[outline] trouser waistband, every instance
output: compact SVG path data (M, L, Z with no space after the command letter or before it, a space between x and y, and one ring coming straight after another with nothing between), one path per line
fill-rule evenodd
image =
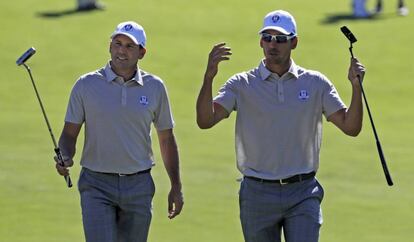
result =
M284 179L272 180L264 179L250 176L246 176L244 177L250 179L264 183L277 183L282 185L294 183L299 182L305 180L311 179L311 178L315 177L316 173L314 172L309 172L311 173L300 174L289 177Z
M101 172L93 171L89 169L84 167L83 169L85 169L91 172L96 173L107 175L120 176L120 177L123 176L132 176L141 174L150 173L151 169L152 168L144 170L133 173L126 174L120 173L113 173Z

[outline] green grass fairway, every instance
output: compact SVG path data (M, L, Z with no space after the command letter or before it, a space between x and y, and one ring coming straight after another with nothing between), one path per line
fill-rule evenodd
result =
M124 0L104 0L107 10L82 13L69 13L75 6L75 0L5 1L0 2L1 39L0 130L0 242L79 242L84 240L77 188L67 189L63 179L55 173L53 158L53 147L28 76L24 68L15 66L16 59L32 45L38 52L28 62L32 71L56 137L60 136L68 98L72 86L80 75L105 65L109 57L109 36L120 21L135 20L144 26L148 37L147 54L140 66L164 79L168 89L176 124L175 132L180 150L185 205L182 214L172 221L167 218L167 197L169 181L161 160L156 137L153 144L157 160L153 172L157 188L149 242L243 242L238 216L238 195L239 183L235 180L241 176L236 168L234 150L234 115L211 130L199 130L195 121L195 103L204 72L208 54L213 44L224 41L232 47L233 56L230 61L221 64L215 84L215 92L232 74L256 67L262 57L258 34L264 15L272 10L285 9L295 15L298 26L299 44L293 55L296 64L323 72L332 80L345 102L349 104L351 87L346 77L349 61L348 42L338 28L346 24L358 38L353 50L367 68L364 86L389 168L395 183L393 187L387 186L380 163L367 113L362 133L356 138L347 137L331 124L325 122L320 168L317 176L326 190L323 203L324 223L321 230L321 242L412 242L414 237L413 143L414 97L413 38L414 12L404 18L396 15L396 1L385 2L384 14L373 20L353 20L346 17L350 14L350 1L294 0L267 1L249 0L212 0L196 1L174 0L136 1ZM77 163L70 173L75 185L78 178L79 168ZM84 136L79 139L76 161L79 161Z

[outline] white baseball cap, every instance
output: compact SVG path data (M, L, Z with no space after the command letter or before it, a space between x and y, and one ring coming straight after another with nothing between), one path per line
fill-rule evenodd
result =
M295 20L291 14L283 10L277 10L267 14L264 19L263 26L259 33L261 33L266 30L275 30L287 35L292 35L296 36L297 35L296 24Z
M121 34L126 36L130 38L135 44L140 45L145 48L146 42L146 35L144 30L143 27L135 22L131 21L126 21L128 22L123 22L119 24L118 25L113 33L112 32L111 39L112 39L117 35Z

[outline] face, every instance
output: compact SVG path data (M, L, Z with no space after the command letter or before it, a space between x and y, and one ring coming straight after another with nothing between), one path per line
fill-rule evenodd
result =
M111 67L113 68L115 72L126 72L135 71L137 67L138 60L143 58L147 49L135 44L130 38L124 35L116 35L112 40L110 44L111 63Z
M261 37L260 41L260 45L262 48L265 56L266 64L285 65L289 65L290 63L291 50L296 48L297 44L297 37L287 40L286 42L277 41L272 37L269 43L266 39ZM280 32L275 30L267 30L262 32L270 35L285 35Z

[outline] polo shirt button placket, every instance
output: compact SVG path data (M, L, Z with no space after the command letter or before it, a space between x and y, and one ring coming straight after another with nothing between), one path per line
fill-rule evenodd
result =
M122 85L122 101L121 99L122 106L126 106L127 100L126 102L127 98L127 93L126 86L124 85Z
M280 103L283 103L284 101L284 97L283 82L282 80L278 80L277 82L278 90L278 99Z

